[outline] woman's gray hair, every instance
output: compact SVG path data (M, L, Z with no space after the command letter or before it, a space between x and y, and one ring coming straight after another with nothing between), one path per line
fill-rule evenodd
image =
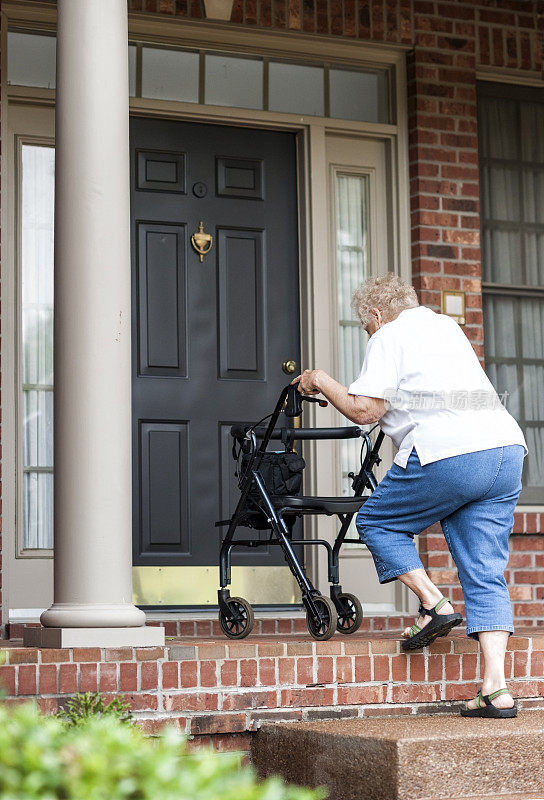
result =
M414 288L392 272L385 275L367 279L354 293L351 304L364 328L371 320L370 308L375 308L379 309L385 322L393 320L405 309L417 307L419 303Z

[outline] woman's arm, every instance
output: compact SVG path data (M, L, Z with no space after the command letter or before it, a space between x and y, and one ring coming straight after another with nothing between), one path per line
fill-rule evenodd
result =
M331 404L346 417L356 424L370 424L378 421L386 411L385 400L378 398L352 395L348 394L347 388L320 369L306 370L291 382L299 382L299 389L308 394L322 393Z

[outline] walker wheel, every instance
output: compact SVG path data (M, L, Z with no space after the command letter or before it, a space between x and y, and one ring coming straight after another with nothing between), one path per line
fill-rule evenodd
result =
M254 613L252 607L245 599L238 597L231 597L226 600L231 615L227 617L220 608L219 613L219 621L221 628L228 638L235 639L242 639L249 635L254 625Z
M327 640L331 638L335 631L337 626L337 613L333 601L323 595L317 595L312 598L313 602L320 614L321 620L315 620L308 609L307 612L307 626L310 633L313 638L319 640Z
M359 600L355 595L348 593L343 593L338 596L337 610L338 614L337 630L343 634L351 634L358 630L362 623L363 619L363 611L362 606Z

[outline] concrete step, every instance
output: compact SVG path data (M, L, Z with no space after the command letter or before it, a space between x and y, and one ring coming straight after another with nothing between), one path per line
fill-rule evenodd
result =
M265 725L253 736L251 758L260 776L278 773L289 782L313 787L325 785L332 800L452 800L459 798L483 798L511 796L515 799L544 797L544 711L527 711L510 720L466 719L459 716L430 716L372 719L358 719Z
M509 794L475 795L465 796L467 800L544 800L544 796L542 792L535 793ZM464 800L464 798L441 798L438 800Z

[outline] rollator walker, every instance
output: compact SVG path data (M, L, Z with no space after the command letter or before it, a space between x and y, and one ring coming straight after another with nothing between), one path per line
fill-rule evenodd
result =
M327 400L301 395L294 383L283 388L266 428L256 424L235 424L231 428L240 495L235 511L230 519L216 522L216 526L228 526L220 551L220 587L218 591L219 619L222 630L230 639L242 639L251 632L254 622L253 608L244 598L231 596L228 586L231 582L231 553L235 547L281 546L286 561L300 588L309 632L315 640L328 640L336 630L343 634L353 634L360 626L364 617L361 603L355 595L343 592L339 577L339 551L344 543L360 543L359 539L345 538L351 521L368 497L362 495L366 488L372 493L378 484L373 469L381 462L378 453L385 435L380 431L373 446L369 433L358 426L331 428L295 428L292 421L302 415L302 401L317 403L322 407L328 406ZM293 448L294 441L362 438L360 469L358 473L349 472L354 495L331 498L299 495L305 462ZM330 584L330 599L319 592L307 577L294 549L296 545L325 547L328 559L328 580ZM293 526L298 517L317 514L338 515L340 528L333 545L322 539L293 539ZM259 530L270 530L269 538L233 538L239 526ZM266 450L271 440L281 440L285 450L272 452ZM285 426L276 428L281 411L287 419Z

